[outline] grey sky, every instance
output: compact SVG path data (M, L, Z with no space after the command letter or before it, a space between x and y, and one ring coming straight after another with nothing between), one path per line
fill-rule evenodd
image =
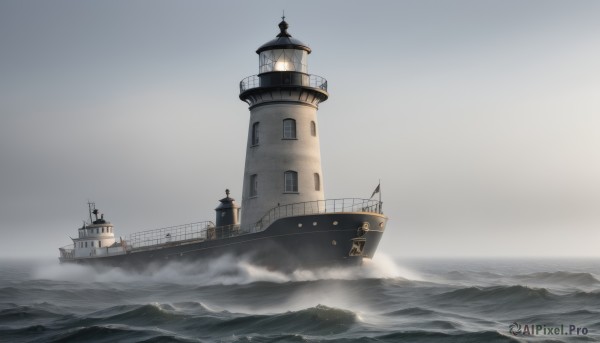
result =
M326 197L369 197L381 177L385 213L391 218L381 251L397 256L600 256L600 1L302 1L231 1L215 3L191 1L1 1L0 6L0 233L0 256L57 256L57 247L68 244L86 215L86 199L94 200L120 234L214 218L214 210L226 187L240 200L248 117L247 106L238 99L240 79L258 72L256 48L276 35L281 10L285 8L290 33L310 45L309 72L329 79L330 99L320 107L319 118Z

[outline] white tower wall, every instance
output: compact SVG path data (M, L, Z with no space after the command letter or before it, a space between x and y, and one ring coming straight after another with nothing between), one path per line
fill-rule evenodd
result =
M323 179L317 118L317 107L299 102L274 102L260 105L252 108L250 117L242 197L243 209L241 223L243 227L254 224L258 221L271 209L279 205L302 202L324 200ZM298 192L285 192L284 174L287 170L297 172L298 180ZM296 139L283 139L283 123L284 119L294 119L296 124ZM259 123L258 136L259 142L256 146L252 144L254 123ZM251 194L252 175L257 177L257 187L255 196ZM312 129L313 122L316 128L314 137ZM315 174L318 174L318 186L315 181Z

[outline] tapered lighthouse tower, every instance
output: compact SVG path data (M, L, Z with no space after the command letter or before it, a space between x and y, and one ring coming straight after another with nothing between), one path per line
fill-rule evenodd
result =
M288 26L284 16L279 24L280 31L276 38L260 46L256 52L259 56L259 74L248 77L240 82L240 99L249 104L250 116L243 186L241 227L252 228L268 211L277 206L293 203L324 200L324 192L317 116L318 104L328 99L327 82L323 77L308 74L307 60L311 50L308 46L287 32Z

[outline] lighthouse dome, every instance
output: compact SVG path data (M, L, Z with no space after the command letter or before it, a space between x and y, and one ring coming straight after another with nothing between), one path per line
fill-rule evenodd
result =
M308 45L297 39L292 37L287 31L289 24L283 19L279 24L280 32L275 38L260 46L255 53L259 54L264 51L268 50L277 49L292 49L303 50L307 52L307 53L311 53L311 50Z
M308 75L307 61L307 57L311 50L308 46L299 40L294 38L287 32L288 24L284 19L279 24L280 33L272 40L264 44L256 51L259 55L259 68L260 74L275 72L298 72ZM261 80L261 84L270 84L272 80ZM275 76L276 79L282 76Z

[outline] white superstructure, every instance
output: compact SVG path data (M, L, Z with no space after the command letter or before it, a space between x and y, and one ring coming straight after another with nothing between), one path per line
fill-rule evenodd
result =
M90 217L90 223L84 223L82 227L78 229L78 237L72 238L73 244L73 248L70 252L72 258L79 258L114 255L115 254L124 253L124 249L120 244L116 244L113 224L105 220L103 214L98 217L99 211L93 203L89 203ZM95 220L92 220L92 213L95 217Z

